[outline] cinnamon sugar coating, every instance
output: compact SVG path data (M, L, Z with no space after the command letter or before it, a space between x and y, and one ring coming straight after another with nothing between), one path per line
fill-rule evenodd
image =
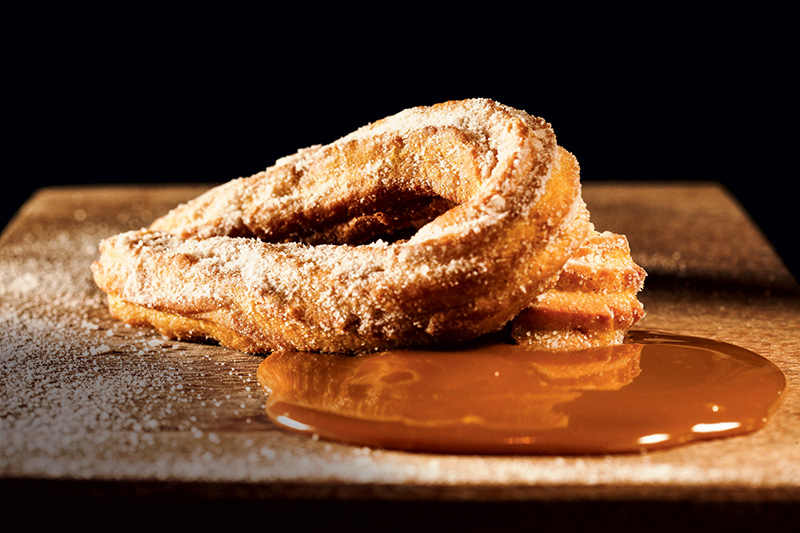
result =
M558 146L551 126L541 119L483 98L409 109L363 127L329 145L304 149L258 174L228 182L175 209L146 228L105 239L93 268L96 284L108 294L111 314L128 323L153 326L166 336L181 339L213 339L226 346L250 352L267 352L279 349L334 352L356 352L467 341L502 328L550 287L593 229L580 193L579 168L574 156Z

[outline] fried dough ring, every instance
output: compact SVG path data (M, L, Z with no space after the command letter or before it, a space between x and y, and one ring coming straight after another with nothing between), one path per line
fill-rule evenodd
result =
M546 121L489 100L476 99L412 108L362 128L329 145L301 151L261 173L220 186L155 222L152 228L129 232L105 240L92 267L97 285L108 294L111 314L129 323L151 325L167 336L182 339L212 338L229 347L252 352L267 352L277 349L336 352L358 352L468 340L501 328L545 290L583 241L591 226L581 195L577 160L557 145L553 131ZM397 196L419 200L439 198L439 205L452 205L406 240L358 245L308 245L314 242L359 240L376 232L362 224ZM406 227L426 218L424 207L408 216L393 212Z

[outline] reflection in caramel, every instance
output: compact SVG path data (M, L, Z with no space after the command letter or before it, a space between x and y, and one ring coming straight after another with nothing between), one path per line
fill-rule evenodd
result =
M258 379L268 393L267 414L279 426L329 439L369 446L418 451L464 453L600 453L636 451L672 446L694 440L742 434L761 428L779 402L786 380L778 368L757 354L732 345L698 338L632 331L624 345L566 353L535 351L519 346L500 343L477 344L454 351L399 350L360 356L283 352L268 356L258 369Z

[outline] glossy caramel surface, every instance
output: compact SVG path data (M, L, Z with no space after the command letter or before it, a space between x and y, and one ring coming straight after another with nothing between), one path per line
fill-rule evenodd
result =
M628 452L673 446L690 441L742 434L763 427L779 401L786 382L781 370L759 355L732 345L699 338L633 331L624 345L566 353L536 351L505 343L489 342L455 350L427 351L399 350L355 357L295 352L276 353L266 358L258 370L258 380L269 393L266 413L279 426L319 437L368 446L419 451L461 453L603 453Z

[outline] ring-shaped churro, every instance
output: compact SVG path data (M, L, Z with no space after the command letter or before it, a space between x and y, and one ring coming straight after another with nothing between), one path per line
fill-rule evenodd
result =
M129 323L151 325L167 336L182 339L212 338L231 348L263 353L284 348L309 351L354 352L468 340L503 327L552 284L567 260L577 251L591 227L581 195L577 160L558 146L553 131L546 121L486 99L473 99L410 109L369 125L328 145L304 150L251 177L229 182L174 210L148 228L114 236L101 243L99 259L92 266L97 285L108 294L111 314ZM359 242L398 227L415 229L407 240L369 242L365 244L309 244L323 242ZM406 213L402 201L413 205Z

